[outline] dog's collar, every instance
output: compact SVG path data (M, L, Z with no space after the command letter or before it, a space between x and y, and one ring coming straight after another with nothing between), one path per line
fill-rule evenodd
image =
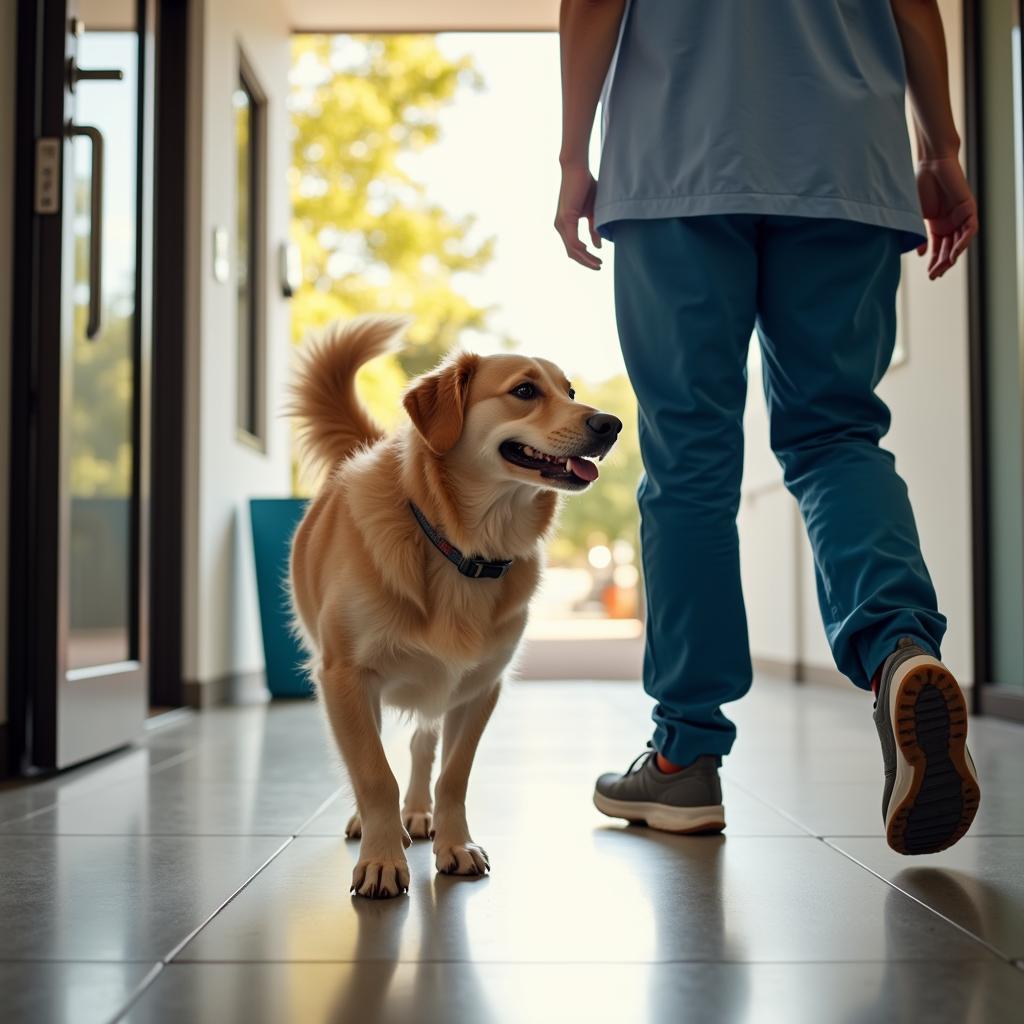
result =
M433 545L450 561L456 566L462 575L475 579L501 579L511 566L513 560L488 560L466 556L436 531L416 504L410 501L409 505L420 526Z

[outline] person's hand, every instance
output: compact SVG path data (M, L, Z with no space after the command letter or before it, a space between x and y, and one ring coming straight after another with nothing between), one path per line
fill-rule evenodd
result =
M557 210L554 225L564 244L568 256L585 267L598 271L603 263L579 238L579 220L586 219L594 248L601 248L601 239L594 226L594 202L597 183L586 165L563 165Z
M923 214L928 226L930 243L924 243L916 250L920 257L931 251L928 266L929 279L936 280L952 267L978 231L978 219L976 203L957 157L939 159L920 160L917 170L917 185Z

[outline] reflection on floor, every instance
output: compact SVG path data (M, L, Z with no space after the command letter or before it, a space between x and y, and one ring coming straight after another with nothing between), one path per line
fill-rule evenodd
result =
M0 987L3 1021L274 1022L453 1022L636 1021L779 1022L1009 1021L1024 1002L1024 729L989 719L971 723L972 747L983 784L983 807L969 837L942 855L912 860L889 853L881 836L881 767L868 704L862 693L761 679L734 711L741 739L725 767L728 832L721 838L674 837L609 822L590 806L591 780L600 771L626 765L648 737L647 702L636 683L521 683L508 690L483 741L470 794L470 826L491 855L493 874L477 881L434 876L428 842L410 849L413 887L406 898L371 904L347 893L355 846L342 838L350 803L316 708L305 702L210 711L150 732L140 747L54 780L0 790ZM409 765L402 725L386 727L392 764L401 777Z

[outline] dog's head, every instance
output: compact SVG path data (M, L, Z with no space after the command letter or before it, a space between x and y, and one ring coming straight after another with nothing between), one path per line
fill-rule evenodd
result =
M414 380L405 395L404 405L415 427L430 450L480 476L554 490L577 491L585 489L599 474L591 458L601 459L612 447L622 426L620 419L576 401L570 382L553 362L514 355L479 356L459 353L429 373Z

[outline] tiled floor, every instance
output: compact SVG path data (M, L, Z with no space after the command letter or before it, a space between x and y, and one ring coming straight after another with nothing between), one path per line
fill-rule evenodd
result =
M355 845L342 837L350 803L316 707L305 702L215 710L153 730L141 747L56 779L0 789L0 1020L12 1022L336 1022L669 1022L1002 1022L1020 1018L1024 991L1024 729L988 719L972 723L970 735L983 786L983 808L970 835L950 852L912 860L891 854L880 835L880 761L866 699L858 692L762 680L734 711L741 739L724 769L728 832L721 838L672 837L607 821L590 804L591 781L600 770L627 765L648 736L647 703L637 684L521 683L507 690L481 748L470 792L470 827L492 856L492 876L475 880L435 877L428 842L409 850L413 882L409 896L374 904L348 895ZM386 728L391 763L402 777L408 766L404 727L392 722Z

